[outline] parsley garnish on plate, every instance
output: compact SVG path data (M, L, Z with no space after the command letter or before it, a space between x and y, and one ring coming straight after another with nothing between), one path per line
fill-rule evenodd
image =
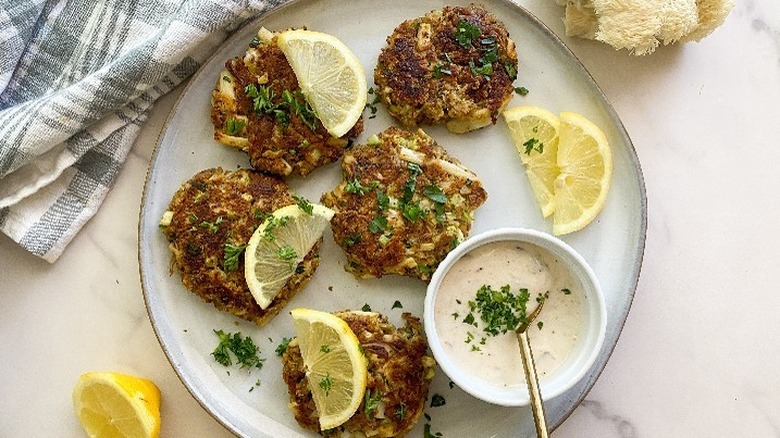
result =
M233 364L231 353L235 356L236 362L241 368L250 367L262 368L264 359L259 358L259 349L250 336L243 337L240 332L232 333L226 333L221 330L212 330L219 337L219 344L211 354L217 362L224 366L229 366Z

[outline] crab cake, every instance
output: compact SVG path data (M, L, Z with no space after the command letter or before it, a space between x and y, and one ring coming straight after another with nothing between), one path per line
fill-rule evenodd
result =
M323 126L315 112L305 100L293 71L277 44L275 35L263 28L252 42L244 56L227 61L225 68L220 74L212 94L211 119L215 129L214 138L221 143L243 150L249 154L251 166L260 171L282 176L291 174L306 175L318 167L338 160L351 142L363 129L362 116L350 131L340 138L332 137Z
M343 180L334 190L323 195L322 202L337 212L331 222L335 240L343 249L348 261L346 269L359 278L380 277L385 274L397 274L417 277L428 282L432 273L447 253L468 236L474 212L486 200L487 194L477 176L461 164L421 130L411 132L398 128L392 127L369 139L368 144L356 146L346 153L342 161Z
M450 6L401 23L387 39L387 46L382 49L374 74L378 94L390 113L406 127L428 124L446 123L451 132L462 133L496 123L498 115L512 97L514 89L512 83L516 79L518 62L515 46L503 24L493 14L474 4L466 7Z
M346 322L358 338L367 359L368 369L366 396L355 414L343 425L325 432L320 430L318 416L306 376L303 360L296 340L291 341L283 355L283 378L288 387L290 398L289 406L301 427L317 431L324 436L335 437L403 437L412 429L423 412L430 382L434 374L435 359L427 355L427 343L420 320L408 313L402 314L406 324L403 328L395 328L385 316L377 313L357 311L344 311L335 313Z
M297 203L287 185L279 179L248 170L224 171L220 167L199 172L181 186L174 196L161 222L161 226L173 255L173 261L181 273L183 282L186 288L221 310L261 325L271 318L304 286L319 264L319 243L310 251L298 267L296 272L266 309L262 309L254 299L245 281L243 249L257 226L262 223L266 215L284 206Z

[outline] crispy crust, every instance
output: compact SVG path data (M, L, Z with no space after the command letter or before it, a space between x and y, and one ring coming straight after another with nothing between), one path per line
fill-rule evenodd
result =
M424 16L401 23L387 39L388 44L381 52L374 74L377 91L390 113L406 127L413 127L422 124L448 123L448 129L454 132L465 132L496 122L499 113L512 97L513 89L512 83L516 78L518 61L515 46L503 24L493 15L480 6L473 4L467 7L446 6L442 11L432 11ZM463 47L454 37L462 19L480 28L481 35L467 47ZM492 73L489 77L475 72L472 66L482 66L481 59L490 45L481 41L494 40L498 61L492 62Z
M273 114L256 111L251 98L246 95L246 86L267 87L272 93L271 101L278 106L283 102L283 93L300 91L296 76L276 42L276 37L263 29L259 34L263 38L258 38L243 56L227 61L212 93L211 119L215 129L214 138L221 143L241 149L249 154L252 166L257 170L281 176L292 174L306 175L318 167L338 160L354 138L362 132L363 122L362 116L353 128L341 138L332 137L317 119L312 120L316 129L312 129L301 116L292 111L285 111L289 116L289 121L280 121ZM245 124L240 130L231 133L230 120L238 120ZM299 95L298 103L305 103Z
M242 169L231 172L217 167L200 172L183 184L173 197L168 209L173 214L169 225L161 227L173 256L173 261L181 273L185 287L219 309L260 325L268 321L304 286L319 265L319 243L309 252L294 274L267 309L261 309L250 292L244 278L244 255L240 256L236 270L228 270L224 265L226 243L245 245L262 219L262 213L270 213L279 208L296 203L286 184L277 178Z
M421 130L412 132L392 127L379 134L373 142L355 147L346 153L342 161L344 179L333 191L323 194L322 202L337 212L331 222L335 240L343 249L348 261L346 269L359 278L380 277L385 274L400 274L419 278L426 281L447 253L468 235L476 208L485 202L487 194L477 176L463 166ZM415 181L413 195L406 204L420 206L420 217L411 219L404 215L404 198L411 181ZM429 196L431 187L439 188L446 199L446 204L437 203ZM380 215L388 222L385 230L378 230L372 225ZM414 177L409 162L418 164L422 173ZM379 199L383 194L388 197L387 206L382 208ZM365 189L361 192L354 192L355 181Z
M335 437L350 436L355 438L369 436L382 438L387 437L403 437L412 429L423 412L429 385L434 373L434 361L427 353L427 343L420 320L404 312L405 327L397 328L390 324L385 316L376 313L343 311L335 314L345 320L358 338L368 361L367 391L374 395L381 394L381 408L367 413L364 401L353 416L342 426L324 432L320 430L318 417L309 387L301 354L296 342L291 342L282 357L283 365L283 377L287 385L290 396L289 406L301 427L319 432L323 436Z

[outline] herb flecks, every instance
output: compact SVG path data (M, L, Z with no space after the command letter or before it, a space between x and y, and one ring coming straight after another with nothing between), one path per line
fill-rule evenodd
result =
M483 331L489 336L497 336L514 330L521 324L527 324L527 307L531 296L528 289L520 288L516 294L511 292L509 285L505 285L496 290L489 285L483 285L477 292L476 299L468 302L470 307L479 314L483 327ZM548 294L537 294L536 301L540 303L547 299Z
M236 362L242 368L251 367L262 368L264 359L259 358L259 349L250 336L243 337L240 332L232 333L226 333L221 330L212 330L219 337L219 344L211 354L217 362L225 366L229 366L233 364L233 360L230 353L235 356Z
M296 196L294 195L293 197L296 201L299 208L307 214L309 215L313 215L313 205L306 199L302 197Z
M521 96L526 96L529 92L528 88L522 86L520 87L516 87L515 86L514 91Z
M442 406L446 404L446 400L445 399L442 395L438 394L434 394L431 399L430 406L431 407L437 407Z
M329 393L332 388L333 382L332 378L328 373L326 376L321 379L319 383L319 386L325 393L326 398L329 394Z
M481 34L480 28L476 25L464 19L461 19L456 27L454 37L460 46L467 49L471 47Z
M290 338L284 337L279 345L276 347L275 352L278 356L282 356L286 351L290 342L291 342L292 338Z
M378 109L377 105L380 103L381 99L377 91L376 92L372 86L368 90L368 94L369 96L373 95L373 98L366 102L365 107L370 109L370 114L369 119L375 118L377 113Z
M224 130L225 134L232 136L234 136L239 133L243 130L247 123L245 120L235 119L237 118L230 117L225 121Z
M534 136L523 143L524 149L525 147L524 153L529 156L532 151L536 151L541 154L544 150L544 143L540 141Z
M373 417L378 409L383 394L379 391L373 391L373 395L371 390L367 389L365 393L364 406L364 411L367 417Z
M226 242L224 246L224 261L223 266L225 271L230 272L238 270L238 264L240 256L244 251L247 245L237 245L230 242Z
M245 95L252 100L254 110L258 114L264 114L273 116L283 127L289 126L290 116L294 113L311 131L316 131L319 125L317 114L308 103L300 90L291 91L285 89L278 100L274 91L269 86L250 84L245 87Z

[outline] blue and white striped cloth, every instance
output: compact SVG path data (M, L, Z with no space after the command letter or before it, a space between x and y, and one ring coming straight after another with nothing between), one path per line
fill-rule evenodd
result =
M0 0L0 230L32 253L51 262L55 261L80 228L93 216L113 183L132 144L154 101L193 73L230 32L284 0Z

